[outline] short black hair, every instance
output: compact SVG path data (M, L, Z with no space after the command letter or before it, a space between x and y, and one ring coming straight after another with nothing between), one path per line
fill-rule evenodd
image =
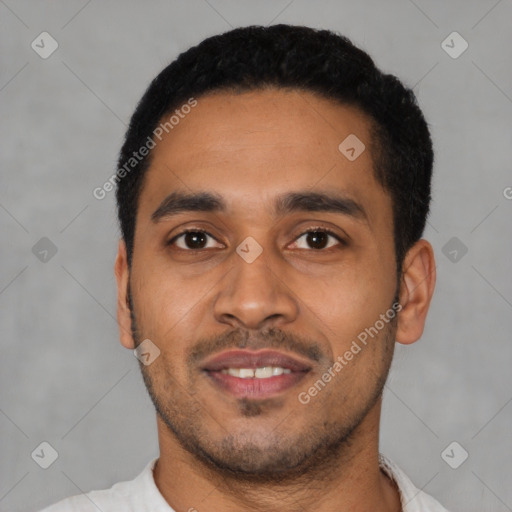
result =
M393 75L381 72L367 53L353 45L347 37L328 30L319 30L307 27L280 24L271 26L250 26L238 28L208 38L184 52L154 78L139 102L131 119L118 160L116 197L121 233L127 247L128 263L131 267L137 208L145 174L151 163L151 152L141 157L139 151L151 138L165 116L191 99L216 91L229 91L236 93L273 87L312 92L341 104L356 107L370 117L372 138L370 145L375 178L391 196L393 207L395 254L399 276L406 251L422 236L429 211L433 155L432 143L428 127L412 89L406 87Z

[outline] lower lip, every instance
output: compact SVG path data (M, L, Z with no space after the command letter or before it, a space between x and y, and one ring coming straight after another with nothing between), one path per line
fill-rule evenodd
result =
M255 398L260 399L269 398L285 391L293 387L304 378L307 372L294 372L287 374L260 379L256 378L242 378L236 377L217 371L207 371L206 373L210 378L214 385L238 398Z

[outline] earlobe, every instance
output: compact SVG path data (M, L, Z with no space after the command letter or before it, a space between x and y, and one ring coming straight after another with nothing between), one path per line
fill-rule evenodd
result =
M130 307L128 299L129 267L128 268L126 246L124 240L120 238L118 246L118 252L114 266L114 270L117 282L117 318L120 331L120 339L121 343L125 348L134 349L135 345L131 331L131 316Z
M406 254L402 268L403 268L399 297L402 308L398 316L398 324L396 336L396 341L403 344L411 344L418 340L422 335L431 299L434 291L436 279L436 268L434 255L432 247L428 241L421 239L412 246Z

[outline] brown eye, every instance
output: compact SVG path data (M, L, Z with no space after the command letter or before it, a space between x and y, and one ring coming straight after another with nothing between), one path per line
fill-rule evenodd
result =
M215 241L215 239L207 232L199 230L187 230L173 237L167 244L171 246L175 244L179 249L192 251L196 250L200 250L213 247L209 239ZM209 241L211 245L208 245Z
M316 229L314 230L310 230L302 234L295 242L299 249L308 249L321 250L330 248L338 244L342 245L346 245L344 241L337 235L329 230L323 229ZM304 243L299 241L304 238Z

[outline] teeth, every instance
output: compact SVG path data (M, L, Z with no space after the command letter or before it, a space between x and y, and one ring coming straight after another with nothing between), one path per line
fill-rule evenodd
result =
M279 367L274 367L268 366L255 369L241 368L232 368L220 370L225 374L228 374L235 377L242 378L268 378L274 376L278 376L283 374L287 374L292 373L290 369Z

